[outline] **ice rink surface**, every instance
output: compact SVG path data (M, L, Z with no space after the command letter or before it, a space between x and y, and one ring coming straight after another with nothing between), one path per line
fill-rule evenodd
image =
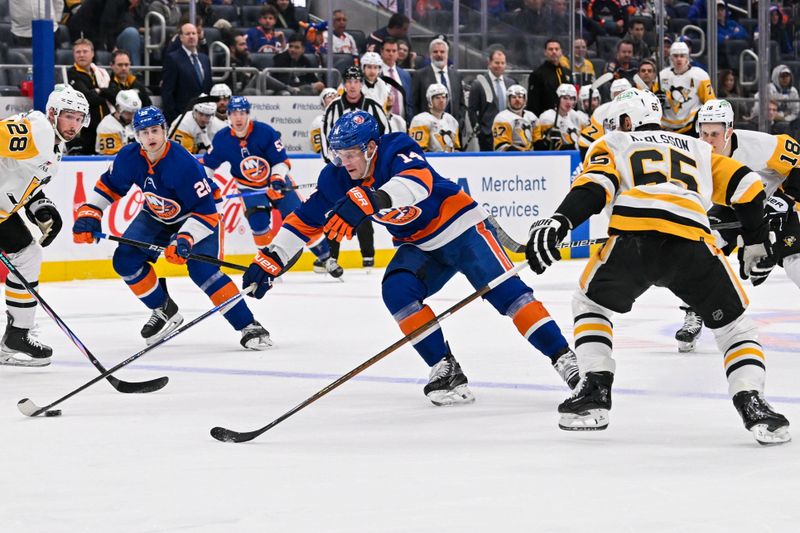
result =
M800 530L800 442L769 448L759 447L744 428L728 397L721 358L707 329L694 355L678 355L672 336L683 320L674 296L655 288L615 322L615 353L618 364L610 426L605 432L574 433L558 430L556 406L568 393L547 361L523 340L508 318L500 316L485 302L476 302L449 318L442 326L478 400L471 406L437 409L421 394L429 369L408 345L249 444L219 443L208 435L216 424L242 431L261 427L401 337L380 299L381 270L368 274L347 270L344 284L313 273L290 273L262 301L247 300L276 344L266 353L241 350L237 334L217 315L148 354L116 375L136 381L167 375L171 382L158 393L123 396L103 381L62 404L62 417L27 419L17 411L16 402L26 396L43 406L98 375L96 371L41 310L39 339L55 347L54 364L42 369L0 367L0 488L0 532L78 532L349 532L790 532ZM41 294L108 368L144 347L138 331L150 315L119 280L43 284ZM767 398L794 423L795 438L800 439L800 291L778 270L763 287L748 290L767 354ZM570 301L583 261L565 261L538 278L528 270L523 275L571 339ZM212 306L188 278L169 279L170 292L188 321ZM437 313L472 292L464 278L456 278L429 302Z

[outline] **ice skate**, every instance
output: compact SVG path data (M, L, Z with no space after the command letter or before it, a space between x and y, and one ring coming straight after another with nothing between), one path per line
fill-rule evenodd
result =
M240 342L243 347L249 350L259 351L267 349L273 345L268 332L259 322L255 321L241 330L242 336Z
M431 370L428 384L424 388L424 393L435 405L441 406L472 403L476 400L467 385L468 381L460 366L451 353L448 352L445 357L433 366Z
M567 349L567 351L557 357L557 359L552 363L554 368L559 375L568 386L574 390L580 379L579 370L576 359L576 355L571 349Z
M746 428L753 433L755 440L762 445L772 445L781 444L791 441L791 436L789 432L789 423L785 416L776 412L759 392L752 390L737 393L733 398L733 402L743 421Z
M142 329L141 334L148 346L160 340L182 324L184 319L179 313L177 304L167 294L167 299L160 307L153 310L149 319Z
M375 262L374 261L374 257L363 257L362 260L362 266L366 273L370 273L374 267Z
M560 414L559 427L564 430L576 431L597 430L604 430L609 424L609 412L612 404L611 399L611 386L613 382L613 374L609 372L588 372L579 382L572 395L557 407Z
M38 367L50 365L52 353L52 348L39 342L36 338L31 335L29 329L19 328L13 326L13 318L7 313L8 321L5 332L2 339L2 346L0 346L0 364L11 366L23 366Z
M313 269L315 273L325 274L329 274L336 279L340 278L343 274L343 269L333 257L329 257L328 259L323 260L316 258L313 264Z
M678 342L678 351L681 353L686 353L694 351L697 340L701 334L703 323L702 319L695 311L688 307L681 306L681 309L685 311L684 324L675 334L675 338Z

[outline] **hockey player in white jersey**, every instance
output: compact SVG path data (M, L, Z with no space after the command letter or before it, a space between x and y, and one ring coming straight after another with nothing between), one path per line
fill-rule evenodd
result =
M323 107L323 113L315 117L312 121L309 132L309 139L313 153L320 153L322 149L322 134L325 112L332 101L339 96L337 91L332 88L324 88L320 94L320 101Z
M558 86L556 93L560 99L557 108L545 110L540 116L536 130L534 143L537 150L576 150L580 132L586 125L582 118L574 108L577 102L577 92L572 84L565 83Z
M588 125L581 130L578 147L584 154L591 143L600 138L604 133L603 124L610 105L617 96L632 87L629 81L625 78L620 78L613 81L610 88L611 101L599 105L590 116L590 121Z
M430 111L421 113L413 117L409 129L409 134L420 146L426 152L453 152L461 149L458 122L453 116L445 111L448 102L449 92L443 84L433 82L426 91L426 98Z
M743 246L741 274L750 275L753 267L772 253L768 224L764 221L764 186L756 173L730 158L714 153L708 143L673 132L663 131L661 106L655 94L632 88L616 98L606 121L612 131L591 145L582 171L552 217L534 222L525 254L534 272L540 273L560 259L558 245L571 230L605 208L610 208L609 239L587 264L572 302L575 330L575 350L582 379L571 396L559 405L560 427L566 430L602 430L608 426L615 366L612 356L614 313L628 313L639 296L654 285L664 287L691 304L711 327L724 360L729 395L745 426L760 444L780 444L790 441L789 422L764 400L765 359L755 323L744 314L749 301L720 251L715 247L706 211L714 203L732 206L742 226Z
M135 113L142 107L142 103L136 90L120 90L116 96L115 113L105 116L98 125L97 131L95 152L99 155L114 155L120 151L123 146L132 142L136 142L135 133L131 124Z
M385 111L390 88L386 81L382 79L381 74L383 63L379 54L375 52L367 52L361 58L360 63L364 78L362 89L362 94L380 104Z
M230 125L228 120L227 111L227 105L232 96L232 92L229 86L222 83L213 85L209 94L218 98L216 105L215 113L212 117L207 127L208 135L209 139L213 139L217 132Z
M767 199L765 210L771 226L776 233L775 258L756 266L750 274L751 283L756 286L764 282L776 264L781 265L790 279L800 288L800 220L794 204L800 197L800 144L788 135L775 135L749 130L733 130L734 112L730 102L714 99L705 103L698 112L697 127L700 139L710 144L715 153L729 157L744 164L758 174L764 185ZM685 311L684 325L676 333L680 352L692 352L702 330L703 321L693 309L684 304L681 309ZM736 229L715 230L716 245L728 256L736 246L741 231ZM709 210L709 220L723 223L736 221L736 214L731 208L717 204Z
M178 142L188 151L193 154L201 154L206 153L211 146L211 139L208 129L212 118L215 114L217 108L215 103L211 102L202 102L194 105L191 113L187 113L176 119L170 126L170 139ZM200 97L207 96L201 93Z
M525 109L527 102L527 89L516 84L506 88L507 108L499 113L494 118L492 127L493 145L495 151L533 151L533 137L537 124L537 118L535 114Z
M670 57L671 67L665 68L660 72L660 87L665 94L661 96L664 106L662 124L666 130L695 135L694 122L699 109L706 101L716 98L708 75L704 70L690 65L689 47L685 42L677 41L670 46Z
M90 121L88 102L83 95L68 86L58 85L48 98L45 114L35 111L15 115L0 122L0 181L3 190L0 196L0 247L28 284L37 287L42 261L42 248L52 243L62 228L62 219L53 202L48 199L41 188L57 174L62 155L62 142L72 141ZM31 336L30 331L34 324L37 303L18 278L10 273L6 282L7 323L0 347L0 364L22 366L44 366L50 363L52 349ZM23 209L30 221L40 229L42 236L36 241L18 212Z
M585 85L580 88L579 94L580 106L580 110L589 117L591 117L596 109L601 105L601 96L598 90L591 87L591 85Z

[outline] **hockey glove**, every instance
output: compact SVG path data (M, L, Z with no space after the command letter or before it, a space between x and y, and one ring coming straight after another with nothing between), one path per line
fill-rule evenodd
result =
M548 267L561 258L558 246L567 235L570 228L570 222L563 216L557 213L552 218L536 220L531 227L529 238L526 248L526 257L532 270L538 274L542 274Z
M262 298L272 287L274 279L282 273L284 265L277 253L269 250L269 248L264 248L257 253L243 277L243 287L246 288L255 284L255 290L247 295L258 299Z
M286 186L286 182L284 178L279 174L272 174L269 179L269 185L271 189L279 191L283 191Z
M793 209L794 200L778 191L774 195L770 197L764 207L765 217L772 231L776 232L776 234L781 232L784 226L788 222L788 218Z
M36 195L40 197L26 205L26 215L31 222L37 225L42 233L42 237L38 240L41 246L46 247L52 243L61 230L63 226L62 218L52 201L42 195Z
M654 93L655 95L658 99L663 110L667 108L667 94L663 90L659 90Z
M101 232L102 210L90 204L83 204L78 209L72 231L73 233L73 239L75 243L83 243L90 244L97 241L93 234Z
M766 240L759 242L750 244L744 243L739 246L738 257L740 264L740 277L744 280L751 278L752 285L758 285L764 282L769 274L776 264L776 260L774 256L773 245L775 241L775 234L770 231Z
M357 186L350 189L345 196L334 207L331 215L323 230L330 239L340 242L344 238L351 239L355 228L367 218L376 212L374 192L367 188L361 186Z
M166 260L170 263L178 265L185 265L191 253L194 242L193 237L187 233L179 233L174 236L169 245L165 250L164 254Z

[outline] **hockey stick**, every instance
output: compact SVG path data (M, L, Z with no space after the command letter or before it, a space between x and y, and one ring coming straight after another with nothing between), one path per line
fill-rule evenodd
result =
M41 306L50 317L88 359L101 374L107 372L104 367L58 315L21 274L4 252L0 250L0 260L3 264L22 284L25 288ZM144 382L128 382L109 375L106 380L120 393L147 393L159 390L168 383L169 378L165 376Z
M527 262L522 262L455 304L445 311L414 330L357 367L342 376L265 426L253 431L245 432L239 432L221 427L214 427L210 432L212 437L223 442L244 442L252 440L316 401L362 372L451 315L471 302L487 293L528 266Z
M499 242L507 249L516 253L525 253L526 248L526 244L519 243L506 233L493 216L488 217L489 222L493 225L497 233ZM605 243L609 238L605 237L603 238L587 239L578 241L564 242L558 245L558 248L570 248L586 246Z
M613 73L608 72L598 77L591 85L592 91L596 90L600 87L611 81L614 77Z
M267 189L262 190L254 190L235 193L230 194L223 197L225 199L231 199L235 198L251 196L262 195L266 194ZM300 189L314 188L318 185L315 183L308 183L306 184L302 184L284 187L277 192L287 192Z
M160 252L164 252L165 247L121 237L95 232L94 237L100 239L105 239L128 245ZM208 256L202 255L190 254L188 259L228 268L244 272L249 267L228 262Z
M29 417L34 417L43 413L47 416L57 416L61 414L60 410L52 410L50 409L75 395L101 380L111 376L116 371L138 359L147 353L195 325L216 312L226 307L253 289L248 288L228 299L224 302L215 306L193 320L170 332L165 337L150 345L116 365L99 376L87 382L71 392L49 404L44 407L40 407L27 397L18 402L17 407L22 414Z

